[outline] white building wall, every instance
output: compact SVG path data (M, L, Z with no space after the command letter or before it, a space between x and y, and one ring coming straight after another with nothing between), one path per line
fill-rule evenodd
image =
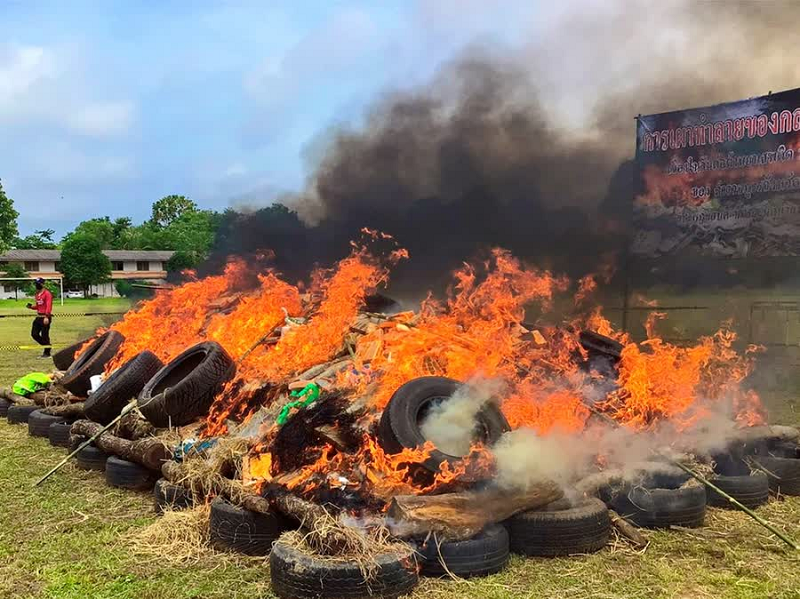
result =
M151 261L149 262L150 266L150 271L160 271L164 270L163 263L160 261Z
M56 272L55 263L54 261L39 261L39 272L44 272L49 273Z
M136 271L136 261L124 261L123 264L123 271Z

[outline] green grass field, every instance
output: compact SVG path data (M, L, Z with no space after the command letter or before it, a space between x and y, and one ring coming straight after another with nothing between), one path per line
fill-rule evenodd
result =
M69 465L39 488L32 483L65 456L63 450L50 447L46 440L28 437L25 427L8 425L3 419L0 423L0 488L3 497L0 512L0 597L146 599L218 598L223 599L270 597L268 564L262 559L245 558L208 551L194 562L181 564L136 555L131 548L133 535L154 521L151 496L108 488L99 474L82 472ZM412 597L424 599L497 598L633 599L638 598L800 598L800 555L788 551L744 514L710 509L706 527L692 532L644 532L651 544L639 553L618 540L598 554L556 559L513 559L509 568L501 574L476 581L424 580ZM758 512L800 540L800 497L770 503ZM0 352L0 385L6 386L23 373L50 365L34 358L37 352ZM71 343L114 317L61 318L55 319L52 334L54 343ZM784 424L799 424L793 386L772 388L767 398ZM28 343L29 319L0 319L0 345ZM119 311L128 305L122 300L71 300L63 311ZM0 302L0 315L19 311Z

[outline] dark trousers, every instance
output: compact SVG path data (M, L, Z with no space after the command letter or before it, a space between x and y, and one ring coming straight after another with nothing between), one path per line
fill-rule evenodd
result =
M50 336L49 338L50 322L44 325L44 317L41 316L34 319L31 331L31 336L39 345L50 346ZM48 356L51 354L51 347L45 347L43 355Z

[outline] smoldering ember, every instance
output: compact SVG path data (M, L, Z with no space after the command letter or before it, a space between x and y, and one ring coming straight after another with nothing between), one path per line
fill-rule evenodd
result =
M346 258L316 271L303 284L290 284L264 261L253 278L253 264L232 258L222 273L164 287L97 335L55 354L55 385L24 398L5 389L3 406L10 422L27 420L30 432L67 447L81 468L103 470L109 484L134 490L153 489L157 510L170 515L210 503L209 538L214 547L270 557L273 592L282 597L399 596L411 591L421 575L481 576L503 570L511 551L528 557L584 554L600 550L615 536L638 548L647 542L638 528L701 528L708 506L735 507L762 522L764 536L777 535L792 546L778 523L764 521L755 510L773 493L798 495L798 429L769 422L758 395L746 385L761 347L736 348L736 335L726 327L687 346L669 344L653 332L660 314L654 309L647 322L647 340L637 343L610 325L593 294L609 271L573 280L523 262L499 247L485 260L456 270L448 293L409 307L382 294L395 266L409 256L388 234L365 229Z

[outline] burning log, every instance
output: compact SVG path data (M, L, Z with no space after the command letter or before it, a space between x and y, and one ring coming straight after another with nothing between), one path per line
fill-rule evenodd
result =
M160 470L163 463L171 458L171 452L161 440L154 437L146 438L135 441L131 441L114 436L108 433L104 433L95 440L97 447L106 452L140 464L152 470ZM72 435L80 435L91 437L96 434L102 429L102 425L86 420L78 420L73 425L71 431Z
M525 490L507 490L491 488L482 491L453 493L429 496L420 496L408 495L395 497L389 506L388 515L393 522L390 526L392 533L401 538L424 536L432 532L447 540L459 540L473 537L488 525L505 520L519 512L536 509L563 497L563 491L553 481L543 481L538 486Z
M116 436L133 441L154 436L157 430L150 422L143 418L138 411L131 411L124 415L117 424L114 430L115 437Z

